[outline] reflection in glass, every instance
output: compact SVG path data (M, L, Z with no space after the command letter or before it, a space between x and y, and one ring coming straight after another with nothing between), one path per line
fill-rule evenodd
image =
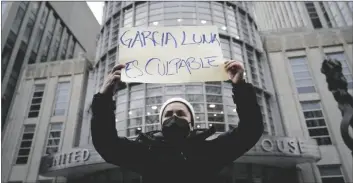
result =
M193 107L195 112L205 112L205 107L204 106L205 104L204 103L198 104L193 103L191 104Z
M208 112L219 113L223 113L223 105L221 104L207 104L207 110Z
M155 104L161 104L163 101L162 96L158 96L154 97L147 97L146 100L146 105Z
M224 114L216 114L208 113L208 121L211 122L224 122Z
M150 106L146 106L146 112L148 115L155 114L159 114L159 113L161 106L162 105L152 105Z
M136 118L132 118L127 120L127 126L129 127L138 126L142 125L142 118L140 117Z
M206 121L205 116L205 114L203 113L196 113L195 116L195 121Z
M159 119L157 118L160 116L156 115L151 115L153 116L147 116L145 117L146 121L146 124L150 124L159 123Z
M136 108L138 109L133 109L128 112L128 114L129 118L133 117L142 116L143 114L142 108Z
M206 101L212 103L222 103L222 96L212 95L206 95Z
M138 108L144 105L143 102L144 104L143 99L139 99L141 100L130 101L130 109L137 108Z
M188 93L197 94L201 94L203 93L203 89L202 85L186 85L185 88L186 86L185 92Z
M175 94L184 93L184 87L181 85L175 85L171 86L165 86L165 93L170 94Z
M180 94L176 95L165 95L164 97L165 101L172 98L185 98L184 95L185 94Z
M206 93L213 94L221 94L221 87L219 86L220 87L216 86L206 86Z
M204 100L204 95L191 94L187 94L186 96L186 100L190 102L203 102Z

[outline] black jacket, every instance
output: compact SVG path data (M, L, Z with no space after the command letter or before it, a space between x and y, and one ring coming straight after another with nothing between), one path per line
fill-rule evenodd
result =
M114 112L115 106L111 96L100 94L94 95L92 107L93 113L91 123L92 139L94 147L106 162L125 168L138 173L141 175L144 183L218 183L217 178L218 173L227 165L241 156L254 146L261 136L263 132L263 128L262 115L256 97L255 91L252 85L248 83L240 83L233 86L233 100L237 106L237 110L240 121L237 128L224 133L212 140L189 140L180 145L172 145L161 141L161 143L143 143L140 141L134 141L117 135Z

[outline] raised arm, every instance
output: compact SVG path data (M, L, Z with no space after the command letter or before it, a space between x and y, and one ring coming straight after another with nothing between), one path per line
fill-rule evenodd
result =
M223 168L226 164L230 163L238 158L244 154L253 147L260 138L264 130L261 111L257 101L255 90L252 84L246 82L240 77L238 81L234 82L234 78L232 83L233 100L237 107L237 112L240 120L237 128L228 131L220 135L216 139L211 140L210 144L210 154L213 158L215 160L214 164L214 168Z
M262 119L262 115L258 104L256 99L256 95L254 89L252 85L244 82L233 86L233 102L237 105L237 109L238 115L240 120L237 128L228 131L220 135L215 139L211 140L212 148L212 154L219 163L219 166L222 166L235 160L244 154L253 147L260 138L262 134L264 129Z
M93 145L97 151L106 162L123 167L129 169L138 173L143 173L145 165L147 165L149 160L150 160L149 155L148 147L142 144L135 141L130 140L124 137L120 137L118 136L115 124L115 116L114 111L115 107L115 103L112 99L112 94L109 92L102 92L94 95L92 105L92 111L93 113L91 121L91 128Z

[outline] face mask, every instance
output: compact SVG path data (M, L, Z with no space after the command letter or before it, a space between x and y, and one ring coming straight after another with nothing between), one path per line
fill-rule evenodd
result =
M188 136L190 132L190 128L189 123L188 121L182 118L180 118L174 115L174 116L164 121L162 127L162 132L165 138L169 140L176 141L184 139Z

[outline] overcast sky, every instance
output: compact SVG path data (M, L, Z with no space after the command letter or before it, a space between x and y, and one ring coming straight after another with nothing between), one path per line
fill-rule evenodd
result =
M99 23L100 25L101 23L103 10L104 2L88 2L87 1L88 5L92 11Z

